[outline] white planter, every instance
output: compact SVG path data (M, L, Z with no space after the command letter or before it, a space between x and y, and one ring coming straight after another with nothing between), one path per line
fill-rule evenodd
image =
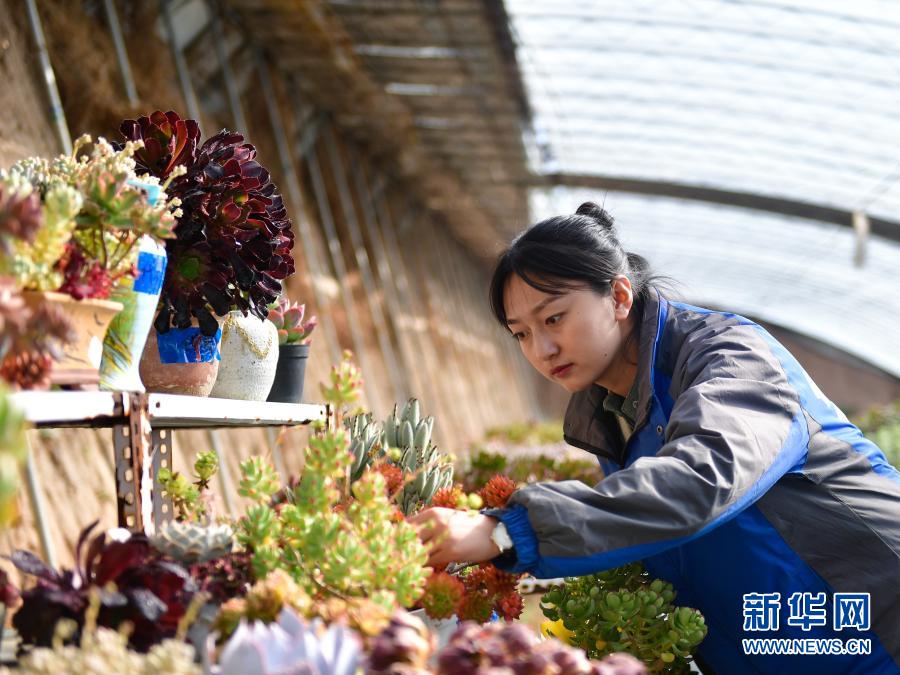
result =
M410 614L422 620L428 628L436 637L438 650L442 649L449 641L451 637L458 627L459 621L455 614L449 619L438 620L430 618L423 608L409 612Z
M209 396L213 397L246 400L265 401L269 393L277 370L278 354L278 336L276 327L269 320L262 320L252 315L244 316L238 311L232 311L226 318L222 326L222 336L220 348L221 360L216 381Z

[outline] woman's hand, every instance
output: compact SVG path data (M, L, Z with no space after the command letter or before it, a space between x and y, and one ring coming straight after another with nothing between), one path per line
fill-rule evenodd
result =
M492 559L500 554L500 550L492 540L491 535L497 523L497 519L474 512L461 511L453 509L436 507L427 509L408 518L408 522L416 526L421 540L429 549L428 566L444 565L451 562L481 562Z

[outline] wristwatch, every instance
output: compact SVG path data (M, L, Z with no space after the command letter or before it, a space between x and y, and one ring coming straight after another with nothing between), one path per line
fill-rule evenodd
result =
M501 554L512 549L514 545L505 525L502 521L498 521L491 534L491 539L498 548Z

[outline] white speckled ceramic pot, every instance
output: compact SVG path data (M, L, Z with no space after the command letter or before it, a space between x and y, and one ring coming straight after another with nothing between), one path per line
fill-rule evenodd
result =
M267 320L261 320L252 314L245 317L240 311L232 311L226 318L222 326L222 336L220 348L221 360L216 381L209 396L213 397L246 400L265 401L271 388L276 373L278 358L278 338L276 326Z

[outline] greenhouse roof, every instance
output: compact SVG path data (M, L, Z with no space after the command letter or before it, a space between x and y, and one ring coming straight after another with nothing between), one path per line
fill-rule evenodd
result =
M534 216L570 212L583 200L605 201L630 249L645 253L660 270L680 279L687 300L733 309L788 327L844 349L900 377L900 356L895 346L900 327L900 109L900 10L886 2L685 0L661 3L650 0L575 0L565 3L505 0L534 124L531 163L537 185ZM854 212L867 214L871 230L862 267L855 266Z

